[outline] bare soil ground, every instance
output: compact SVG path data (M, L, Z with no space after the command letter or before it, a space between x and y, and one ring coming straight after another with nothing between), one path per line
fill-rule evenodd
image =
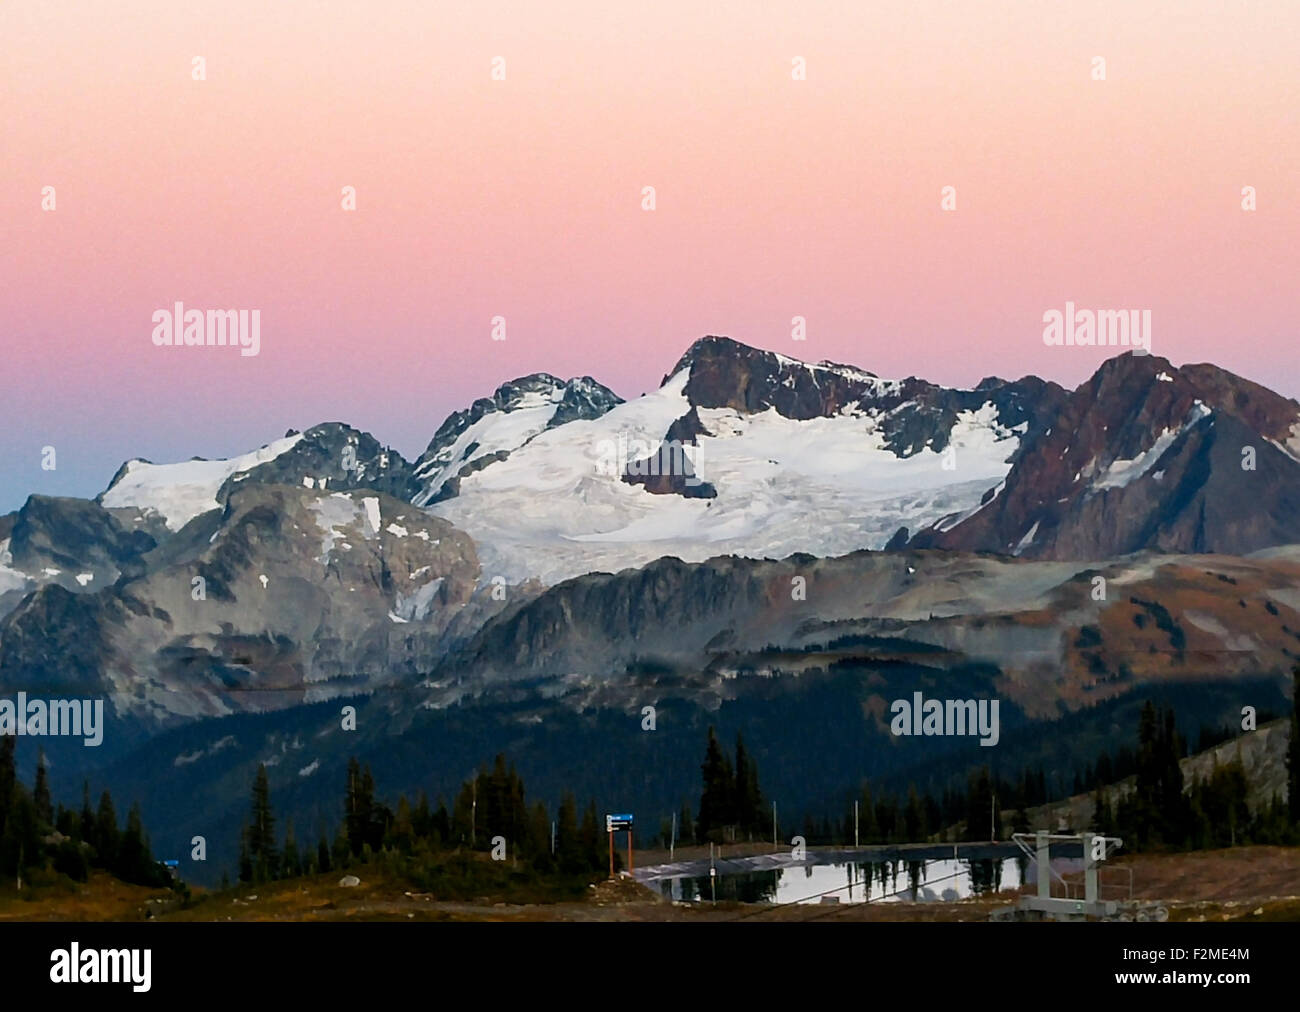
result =
M147 919L201 921L569 921L711 922L832 921L986 921L994 910L1014 903L1014 895L1004 894L952 903L795 905L725 903L688 905L671 902L626 876L591 886L583 900L557 903L512 903L498 897L481 897L467 903L442 900L361 868L361 886L342 887L334 875L196 895L194 905L182 910L173 893L127 885L99 873L86 884L61 883L15 894L12 889L0 893L0 920L110 921ZM1300 848L1251 847L1200 853L1129 856L1112 861L1103 876L1103 898L1125 899L1128 895L1128 869L1133 871L1133 898L1165 905L1171 920L1194 921L1247 920L1300 920ZM693 856L691 850L677 850L679 860ZM729 857L743 848L727 847Z

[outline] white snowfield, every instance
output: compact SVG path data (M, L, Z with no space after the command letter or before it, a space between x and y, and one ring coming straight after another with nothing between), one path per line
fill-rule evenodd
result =
M535 392L525 395L518 406L507 412L496 411L490 412L468 427L451 446L421 466L416 474L425 485L414 501L417 506L425 506L448 480L467 464L485 455L502 450L515 450L544 430L554 415L564 394L563 386L556 388L550 396ZM470 453L465 453L473 444L478 444Z
M619 571L671 555L693 563L718 555L780 558L799 551L826 557L884 545L902 525L913 533L947 517L954 521L979 509L980 497L1005 478L1021 432L1002 426L992 403L960 415L950 433L950 453L928 449L903 459L884 447L880 409L801 421L786 419L773 410L749 416L730 409L700 409L699 418L710 435L685 448L696 477L718 490L712 499L653 494L619 479L625 464L653 454L672 423L691 409L683 391L690 374L687 367L654 392L619 405L596 420L577 420L547 430L563 392L530 395L510 411L491 412L468 428L448 450L422 467L423 489L415 503L423 503L468 461L505 449L510 456L462 479L458 496L425 508L467 532L478 545L484 583L501 576L511 583L535 578L548 585L593 571ZM132 506L160 513L172 531L217 505L216 494L224 482L290 450L303 436L295 435L232 459L157 465L132 460L121 480L102 497L105 507ZM360 521L366 538L384 529L376 497L336 493L313 504L322 535L321 558L351 549L339 529ZM393 621L419 620L430 602L414 598ZM896 381L871 379L885 393Z
M876 413L844 413L831 418L793 421L773 411L748 416L728 409L698 411L704 427L713 434L687 450L696 476L717 488L714 500L654 494L620 480L609 462L621 452L634 461L659 445L671 423L691 408L683 392L690 370L684 368L657 391L620 405L598 419L574 421L536 435L507 457L462 480L459 495L428 508L468 533L478 545L484 581L500 575L511 583L534 577L549 585L591 571L617 571L671 555L692 563L723 554L777 558L801 551L825 557L883 545L902 525L914 532L948 515L977 508L982 495L1006 476L1018 434L1000 425L993 405L962 414L951 433L952 456L927 449L903 459L885 448ZM497 449L481 438L478 453Z
M117 483L102 496L102 505L107 508L134 507L154 511L161 515L170 530L177 531L195 517L219 507L216 494L226 480L276 458L296 445L303 437L301 433L278 440L250 453L224 460L200 460L160 465L134 460L127 462L127 471Z

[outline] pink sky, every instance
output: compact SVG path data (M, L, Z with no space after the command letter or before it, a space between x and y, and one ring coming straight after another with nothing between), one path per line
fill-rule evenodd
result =
M951 386L1034 373L1073 387L1110 351L1043 346L1043 312L1065 306L1151 309L1155 352L1180 363L1209 360L1294 396L1300 392L1296 333L1300 216L1300 5L1288 2L951 3L745 2L352 3L230 0L220 4L11 0L0 6L0 322L6 383L0 442L0 510L16 508L29 493L95 495L125 457L227 456L323 420L347 420L414 457L448 413L521 373L591 374L626 397L651 388L693 339L712 332L803 358L847 361L887 376L919 375ZM153 347L151 313L180 300L190 307L261 309L262 354ZM58 472L39 469L42 446L59 450ZM808 341L790 340L792 316L808 318ZM940 189L956 186L957 211L940 211ZM342 186L357 187L358 210L340 210ZM507 318L507 341L490 340L491 317ZM1258 211L1240 209L1245 185L1257 188ZM657 210L640 210L644 185L657 188ZM56 187L57 210L41 210L43 186ZM1106 58L1107 80L1091 80L1092 57ZM793 57L806 59L807 81L791 80ZM206 59L206 81L191 79L192 57ZM495 56L505 58L506 81L490 79Z

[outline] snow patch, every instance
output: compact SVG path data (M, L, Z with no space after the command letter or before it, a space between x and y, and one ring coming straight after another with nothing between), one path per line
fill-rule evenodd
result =
M396 598L394 610L389 613L390 618L398 622L423 621L428 615L436 596L444 581L444 577L438 577L417 589L412 595L408 596L399 593Z
M362 512L360 507L345 493L335 493L329 496L320 498L308 504L308 508L314 513L317 526L323 533L321 553L317 560L326 564L335 544L343 535L340 529L355 524Z
M169 530L178 530L195 517L219 507L216 496L222 485L229 479L277 458L301 441L304 436L300 433L277 441L249 453L225 460L196 460L180 463L157 465L135 460L127 463L125 473L100 499L105 508L135 507L161 514Z
M1198 399L1184 424L1175 429L1165 428L1147 450L1132 459L1118 459L1111 462L1091 485L1092 489L1124 488L1147 473L1182 434L1190 427L1212 412Z
M377 535L380 531L380 522L381 524L379 501L376 497L365 497L361 501L366 517L367 524L365 533L367 538Z
M1031 527L1020 540L1014 549L1013 554L1018 556L1032 544L1038 531L1040 522L1036 520Z

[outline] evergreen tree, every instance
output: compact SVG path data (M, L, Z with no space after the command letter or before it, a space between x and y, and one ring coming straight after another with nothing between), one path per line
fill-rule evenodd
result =
M16 783L16 762L15 758L16 740L13 735L1 735L0 740L0 833L2 833L11 804Z
M121 835L115 863L110 869L116 876L124 881L144 885L152 884L157 877L144 832L140 810L138 804L134 804L129 811L125 830Z
M969 841L984 841L997 830L996 801L988 768L985 767L971 777L967 795L965 839Z
M586 868L590 871L597 871L608 866L607 847L608 842L601 823L598 820L595 800L590 800L584 814L580 829L582 847ZM620 867L616 853L615 869Z
M34 803L25 788L19 783L14 783L10 795L10 802L0 840L0 870L7 876L14 876L23 869L38 864L41 856L40 832Z
M430 838L433 832L433 817L426 792L422 789L419 794L417 803L412 813L412 832L416 839L426 840Z
M433 813L431 829L432 836L441 844L445 844L452 839L451 818L444 799L439 795L437 810Z
M41 748L38 752L38 761L33 791L33 800L37 819L44 825L52 825L54 820L53 807L49 784L44 751Z
M286 878L295 878L300 876L303 872L301 856L299 852L294 831L292 819L286 819L285 839L283 847L282 870L282 876Z
M239 869L238 873L240 882L251 883L254 879L254 871L253 862L249 852L247 838L248 834L246 827L240 835Z
M252 865L254 880L259 882L274 879L278 873L278 858L275 840L274 823L269 794L269 782L264 763L259 765L252 791L250 818L246 836L249 855Z
M943 827L940 804L931 795L928 790L922 800L925 813L925 825L927 834L932 835L940 832Z
M742 734L737 733L734 781L734 820L741 834L751 841L756 833L760 833L765 820L763 799L759 789L756 765L745 747Z
M75 813L70 809L66 808L60 803L57 807L54 825L57 831L62 835L71 839L76 839L79 833L79 824Z
M1115 831L1113 811L1106 790L1100 785L1094 793L1094 799L1093 814L1091 826L1094 832L1107 836L1114 835Z
M91 806L88 781L83 781L83 796L80 817L80 839L93 845L95 834L95 816Z
M730 763L720 747L713 727L709 727L705 759L701 766L703 786L697 824L697 834L700 839L721 842L725 839L726 827L733 824L732 807L735 796L734 774Z
M863 781L859 801L859 836L862 843L869 844L881 842L880 828L876 816L876 810L872 798L870 786L867 781Z
M364 845L368 845L372 851L377 851L381 846L387 826L387 810L375 802L375 782L368 763L362 771L360 788L358 794L358 819L363 835Z
M56 872L66 875L73 880L79 882L87 882L89 875L89 866L82 848L77 842L70 838L61 841L55 852L53 866Z
M347 869L353 853L346 828L341 825L338 830L333 843L331 855L331 867L335 870Z
M1289 731L1289 741L1286 760L1288 772L1287 800L1289 821L1294 826L1300 826L1300 664L1293 667L1293 685L1292 708Z
M695 824L689 803L684 801L681 807L678 820L678 842L684 845L688 845L696 842L696 835Z
M557 815L557 859L561 871L566 874L575 875L588 870L579 831L576 800L571 793L566 793L563 798Z
M327 874L332 870L333 863L332 863L330 847L325 833L322 831L318 842L317 849L316 866L320 873Z
M461 845L475 846L481 834L477 833L477 776L464 782L456 798L450 818L451 828L451 838Z
M909 788L907 805L904 814L904 834L907 841L912 842L923 842L928 835L924 817L924 811L914 783Z
M550 848L551 821L546 808L541 802L537 802L532 810L527 837L527 845L524 852L536 869L543 872L548 872L553 868L554 862Z
M351 853L355 856L361 854L362 850L372 839L374 817L373 802L374 783L368 767L363 771L357 759L353 756L348 762L346 792L344 829Z
M108 869L116 867L120 835L116 814L109 791L105 790L101 796L95 821L93 846L98 856L99 866Z
M397 810L394 819L392 834L393 845L403 854L410 854L414 844L415 836L413 817L410 805L404 795L399 798Z

